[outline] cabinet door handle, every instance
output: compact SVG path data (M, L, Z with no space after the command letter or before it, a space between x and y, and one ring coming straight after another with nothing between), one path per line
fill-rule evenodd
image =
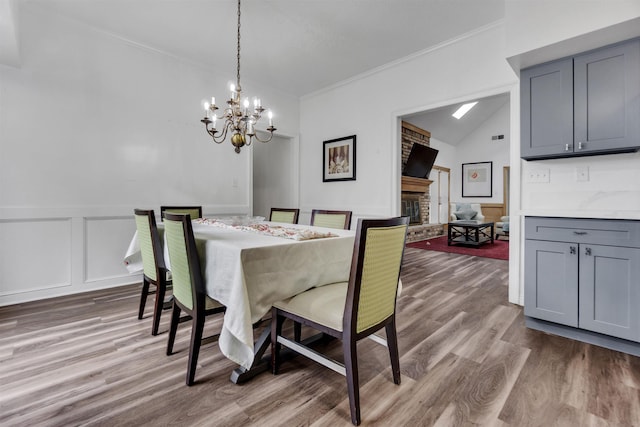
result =
M572 246L570 248L570 254L576 254L576 247Z
M587 235L587 232L585 231L574 231L573 233L576 235Z
M592 254L591 248L587 247L585 249L585 255L589 256L593 255Z
M582 148L582 142L578 142L578 150L581 150Z
M569 144L567 144L569 143L565 144L565 151L569 151Z

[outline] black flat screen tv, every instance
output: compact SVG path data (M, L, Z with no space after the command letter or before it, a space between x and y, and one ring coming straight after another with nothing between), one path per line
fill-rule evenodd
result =
M435 161L438 152L439 151L430 147L419 144L414 144L409 155L408 159L403 171L403 175L412 177L423 178L428 178Z

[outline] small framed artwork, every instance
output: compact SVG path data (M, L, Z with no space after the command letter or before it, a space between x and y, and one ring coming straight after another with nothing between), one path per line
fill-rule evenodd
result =
M323 182L356 180L356 134L350 136L334 139L323 142Z
M479 162L475 163L466 163L462 164L462 197L492 197L492 162Z

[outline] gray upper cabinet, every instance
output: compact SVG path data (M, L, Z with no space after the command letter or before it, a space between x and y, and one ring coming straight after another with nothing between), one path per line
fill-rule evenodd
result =
M526 159L531 158L546 158L550 156L562 156L569 152L573 152L573 59L565 59L521 71L521 157Z
M521 158L529 160L637 151L640 147L640 39L630 41L526 69L521 71Z

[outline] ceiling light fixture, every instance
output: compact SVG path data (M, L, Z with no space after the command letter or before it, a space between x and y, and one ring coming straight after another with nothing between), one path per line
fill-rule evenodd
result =
M237 67L236 84L230 84L231 97L226 101L227 105L220 117L215 114L218 109L215 103L215 97L211 97L211 104L205 102L204 106L206 113L205 117L200 121L205 124L207 133L211 136L214 142L220 144L225 140L228 132L232 133L231 142L235 148L235 153L240 153L242 147L251 145L253 138L265 143L271 140L276 129L273 125L273 116L270 110L268 113L269 125L266 130L270 133L268 139L261 140L256 133L255 126L265 110L262 106L259 98L253 98L253 109L250 109L250 103L248 98L242 99L242 94L240 82L240 20L241 16L240 5L240 0L238 0L237 25ZM216 120L224 120L221 131L216 129Z
M451 115L457 119L463 118L462 117L477 104L477 102L473 102L471 103L467 103L462 105L456 112Z

